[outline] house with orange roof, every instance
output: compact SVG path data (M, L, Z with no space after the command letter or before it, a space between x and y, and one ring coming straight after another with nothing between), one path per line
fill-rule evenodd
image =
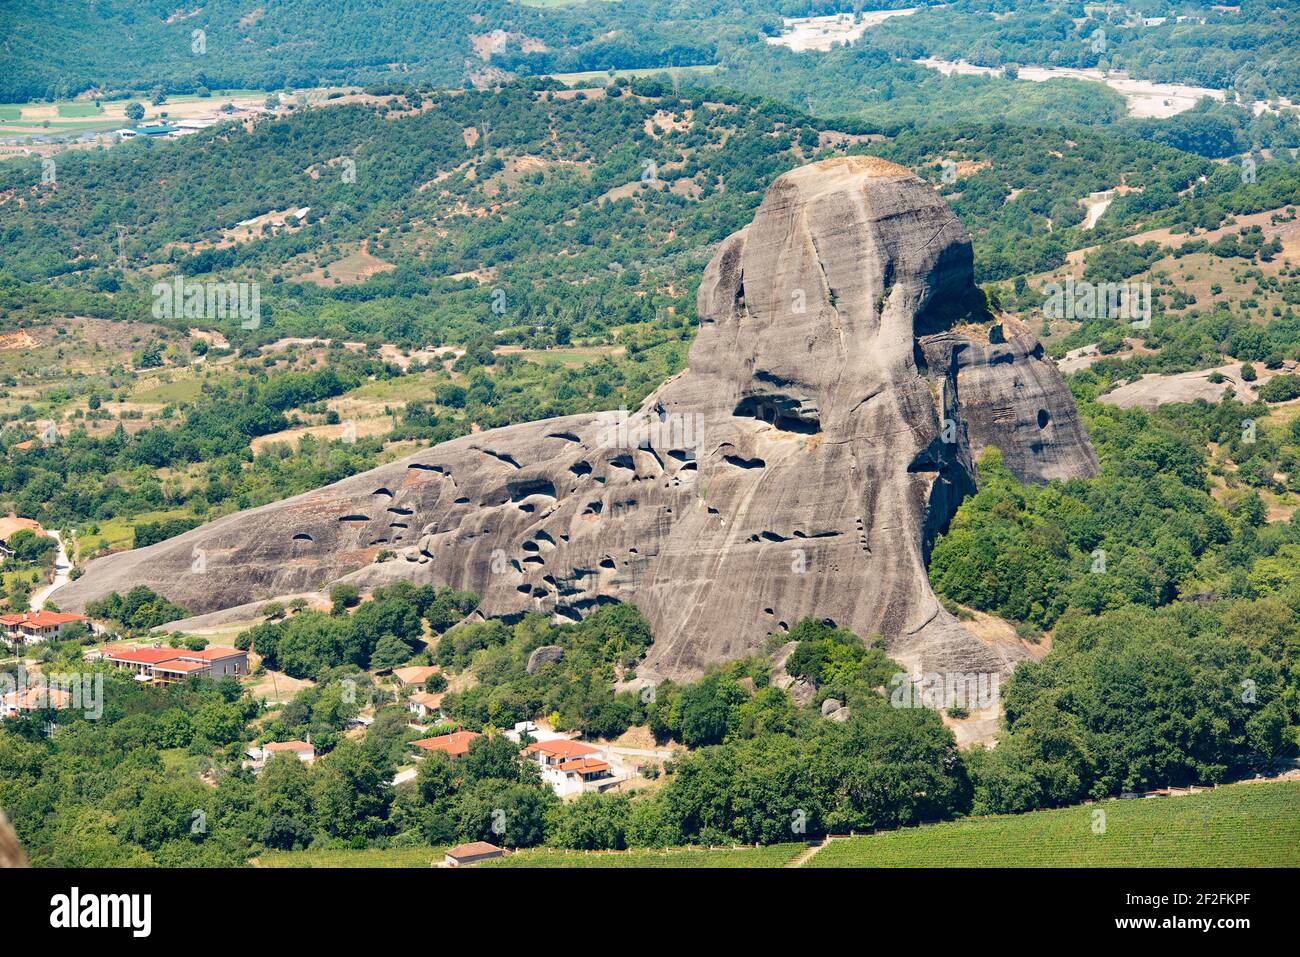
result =
M69 626L76 622L90 623L86 616L76 614L42 611L0 615L0 628L9 641L16 644L39 642L53 638L60 639Z
M477 841L450 848L444 853L444 867L457 867L464 866L484 860L502 857L506 851L487 842Z
M133 671L138 681L177 682L194 675L218 680L225 677L245 675L248 670L247 651L228 647L211 646L200 651L170 648L156 645L151 647L115 650L103 656L115 667Z
M42 682L0 695L0 719L47 709L60 709L68 707L73 699L69 691L51 686Z
M471 742L476 738L481 737L480 733L463 730L418 740L411 742L411 745L427 752L440 752L445 753L452 757L460 757L467 753Z
M11 511L7 516L0 516L0 542L7 542L10 537L17 532L24 530L31 531L38 535L47 536L48 534L39 521L33 519L21 518Z
M400 687L416 686L422 688L426 681L435 674L441 673L441 668L431 665L429 666L411 666L394 669L392 673Z
M255 772L260 771L271 758L278 754L289 754L305 764L313 764L316 758L316 753L308 735L307 740L294 740L282 742L269 742L260 747L255 746L250 748L245 752L251 760L244 765Z
M613 773L613 768L599 748L569 739L556 739L530 744L522 753L535 759L540 766L543 780L550 785L557 796L564 797L581 793L585 790L602 790L620 781Z
M412 694L408 700L408 707L412 714L421 720L427 720L432 717L437 718L442 717L441 704L445 693L433 693L420 691Z

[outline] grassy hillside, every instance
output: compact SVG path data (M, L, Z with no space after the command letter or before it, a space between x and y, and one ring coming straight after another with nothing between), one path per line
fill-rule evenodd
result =
M1048 867L1155 866L1230 867L1300 866L1300 782L1281 782L1234 786L1180 798L1101 802L1095 805L1033 812L1021 815L976 818L830 843L807 863L816 867ZM1105 833L1094 833L1094 815L1104 811Z

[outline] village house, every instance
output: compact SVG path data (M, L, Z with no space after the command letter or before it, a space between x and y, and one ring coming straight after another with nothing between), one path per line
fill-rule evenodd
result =
M502 857L505 852L500 848L484 841L476 841L451 848L446 851L444 857L444 866L449 867L459 867L490 859Z
M39 536L48 536L48 533L38 521L19 517L13 511L6 516L0 517L0 554L9 557L13 555L13 551L9 544L9 538L19 531L30 531ZM22 444L13 447L20 448Z
M77 622L85 622L89 628L89 619L84 615L41 611L0 615L0 625L7 640L15 644L39 642L51 639L60 639L69 626Z
M255 771L260 771L271 758L278 754L289 754L297 757L299 761L309 765L314 763L317 755L308 735L308 740L294 740L282 742L269 742L260 747L255 746L250 748L245 752L251 760L244 765Z
M219 680L224 677L245 675L248 670L247 651L226 647L213 646L200 651L166 648L159 644L152 647L113 651L106 655L107 660L116 667L133 671L138 681L154 680L167 683L181 681L192 675Z
M440 705L444 697L443 693L432 693L420 691L411 695L407 702L410 712L421 720L442 717Z
M557 739L529 745L522 753L535 759L541 768L543 780L549 785L557 796L562 797L581 793L585 790L601 790L618 782L612 772L611 766L598 748L568 739Z
M458 731L451 733L418 740L411 742L412 746L428 752L440 752L445 753L452 757L460 757L467 753L473 740L481 736L479 733L470 731Z
M394 669L392 673L400 688L414 686L422 688L427 680L433 675L441 673L441 669L437 666L411 666Z
M55 687L48 687L42 682L37 684L10 692L0 696L0 719L52 708L61 709L68 707L72 699L71 692Z

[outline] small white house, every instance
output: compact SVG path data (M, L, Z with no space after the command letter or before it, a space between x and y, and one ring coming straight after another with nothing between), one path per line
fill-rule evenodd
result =
M412 714L421 720L443 717L441 706L444 694L420 691L411 695L408 701L408 707Z
M282 742L270 742L259 748L255 746L248 749L246 753L251 760L245 765L255 771L260 771L271 758L278 754L289 754L294 755L302 762L306 764L313 764L317 755L309 739L305 741L298 740Z

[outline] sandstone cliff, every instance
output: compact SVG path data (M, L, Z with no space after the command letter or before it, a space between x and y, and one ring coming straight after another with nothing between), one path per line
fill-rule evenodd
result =
M632 601L650 618L656 639L641 675L692 676L710 662L753 653L773 634L810 615L887 639L891 652L915 671L1007 670L1022 650L980 641L945 613L928 585L925 566L929 545L975 482L975 458L989 444L1003 449L1008 466L1026 482L1095 474L1096 460L1060 376L1037 342L1021 329L969 325L978 314L969 236L940 197L907 170L874 158L835 158L789 172L774 181L750 225L724 241L706 271L698 294L699 331L685 372L666 383L630 415L588 414L529 423L463 437L317 491L225 518L155 546L98 560L55 598L65 608L142 583L199 612L347 581L367 587L402 578L473 590L489 615L538 610L573 619L606 601ZM396 560L374 562L385 548L399 553Z

